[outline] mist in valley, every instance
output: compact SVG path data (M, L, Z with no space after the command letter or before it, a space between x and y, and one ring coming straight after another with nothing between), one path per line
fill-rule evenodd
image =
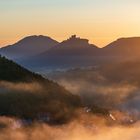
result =
M50 124L49 121L45 122L38 119L32 120L32 123L28 124L27 122L23 121L23 118L19 118L22 116L16 116L9 114L9 116L5 115L0 117L0 130L1 128L0 136L0 140L7 140L7 139L11 140L15 139L26 140L38 140L36 139L45 140L76 140L80 139L81 140L93 140L91 139L100 140L110 140L114 139L115 140L122 139L133 140L138 140L139 138L140 125L139 120L139 111L136 105L133 106L135 101L139 99L138 88L130 85L119 87L113 87L92 85L91 83L84 83L81 81L77 82L71 81L71 85L68 85L67 81L61 80L65 83L60 82L74 94L78 94L83 98L85 106L75 108L75 113L62 111L62 106L57 107L60 108L55 111L59 114L63 112L63 116L70 114L70 118L67 123L57 124ZM32 93L32 97L27 96L22 96L22 100L26 97L26 101L28 105L29 98L33 98L34 95L43 96L45 99L44 92L44 88L38 83L15 83L0 81L0 97L2 93L6 95L15 92L21 95L26 93L27 95ZM89 110L91 108L86 108L86 105L90 107L94 104L101 107L105 107L110 110L110 114L104 115L96 114ZM36 99L36 105L38 106L42 103L38 103ZM135 96L130 95L135 91ZM118 96L119 92L123 95ZM21 98L17 97L15 101ZM19 100L20 104L22 104L21 100ZM137 116L134 117L134 112ZM64 117L58 119L62 119L66 118ZM53 103L53 100L49 101ZM125 111L120 111L120 109L123 110ZM44 105L47 104L43 102Z
M26 140L38 140L36 139L45 140L88 140L119 140L117 139L123 140L124 138L127 140L139 140L140 138L139 134L140 130L140 107L139 103L140 99L140 94L139 81L140 80L136 79L137 83L132 80L131 76L126 78L129 80L125 81L121 80L121 78L112 76L117 72L111 73L105 73L105 70L103 71L93 69L87 70L83 70L79 69L66 72L53 73L52 75L48 75L49 78L63 86L69 94L60 94L55 90L49 94L50 89L41 83L37 82L10 82L0 81L0 110L1 108L0 127L1 130L0 135L0 140L11 140L15 139ZM120 75L124 73L122 72Z

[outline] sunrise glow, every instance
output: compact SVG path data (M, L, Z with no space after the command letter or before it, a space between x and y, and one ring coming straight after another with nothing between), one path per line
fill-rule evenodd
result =
M139 29L140 21L139 15L140 11L140 1L138 0L78 0L21 0L0 0L0 17L1 21L0 32L0 45L1 47L8 44L14 43L23 37L30 35L37 35L41 34L43 35L50 36L58 41L62 41L68 37L72 34L76 34L84 38L89 38L90 42L96 44L100 47L107 45L110 42L118 38L122 37L139 36L140 34L140 27Z

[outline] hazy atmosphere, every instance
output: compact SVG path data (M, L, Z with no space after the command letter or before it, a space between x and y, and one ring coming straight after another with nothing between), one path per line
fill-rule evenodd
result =
M139 16L140 10L140 0L0 0L0 17L1 21L0 32L0 140L140 140L140 47L140 20Z

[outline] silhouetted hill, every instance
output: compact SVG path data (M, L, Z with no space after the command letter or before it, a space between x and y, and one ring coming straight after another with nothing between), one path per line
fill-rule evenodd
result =
M130 57L134 57L140 54L139 51L140 53L140 37L134 37L130 38L121 38L111 43L102 49L102 51L104 55L117 56L123 56L128 57L129 60Z
M99 57L95 59L98 59L98 64L101 65L99 64L104 64L116 62L134 61L140 60L140 37L131 37L129 38L122 38L118 39L115 41L114 41L106 46L100 49L100 52L97 54Z
M89 44L88 40L79 38L74 35L73 36L66 40L60 43L54 47L45 52L35 56L31 58L27 58L27 60L22 61L18 61L22 64L28 67L35 67L42 68L40 67L55 68L66 68L78 66L86 66L94 64L94 57L98 55L98 51L101 50L96 46L92 44Z
M49 37L40 35L41 36L29 36L24 38L16 43L15 44L4 47L1 50L0 48L0 53L5 56L11 59L18 59L24 57L32 56L40 53L45 51L58 44L58 42L54 40Z
M72 36L68 39L58 44L58 45L51 49L41 54L40 55L45 57L46 55L55 56L79 56L83 55L81 56L93 55L98 48L98 47L92 44L89 44L89 41L86 39L82 39L75 36L77 35L74 35Z
M41 54L23 61L19 61L19 63L20 63L27 67L32 68L38 69L36 70L48 68L54 69L52 68L59 69L64 68L68 69L69 68L80 67L93 66L105 64L115 62L120 62L124 61L140 59L140 37L125 38L121 38L111 43L105 47L103 48L99 48L96 46L88 43L88 40L86 39L77 38L76 36L72 36L71 38L60 43L51 49Z
M60 43L57 42L53 40L48 37L40 36L34 36L28 37L9 47L9 46L1 49L0 52L1 53L6 56L11 57L12 55L12 59L27 68L38 72L43 71L45 71L51 69L67 69L76 67L80 67L95 66L108 63L140 59L140 37L122 38L119 39L111 43L105 47L103 48L99 48L93 44L89 44L88 40L86 39L82 39L73 34L73 36L66 40ZM51 42L50 45L48 42Z

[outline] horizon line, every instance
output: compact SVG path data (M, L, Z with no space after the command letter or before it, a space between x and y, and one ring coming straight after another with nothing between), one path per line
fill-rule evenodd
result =
M73 34L65 39L60 39L62 40L56 39L54 38L56 37L52 37L48 35L42 34L32 34L28 35L24 35L23 37L17 37L21 39L13 39L17 41L12 41L12 42L8 44L9 43L5 43L5 45L0 45L0 48L3 48L8 46L13 45L26 38L29 37L37 36L37 37L41 36L50 38L58 42L58 43L62 43L64 41L68 39L73 35L76 35L77 38L83 39L87 39L89 42L89 44L92 44L97 46L98 48L102 48L107 46L108 45L113 42L118 40L121 39L125 39L136 38L140 38L140 36L131 36L119 37L111 41L110 42L110 43L108 43L105 45L104 46L96 45L96 43L92 42L94 41L91 42L91 40L87 38L81 37L75 34Z

